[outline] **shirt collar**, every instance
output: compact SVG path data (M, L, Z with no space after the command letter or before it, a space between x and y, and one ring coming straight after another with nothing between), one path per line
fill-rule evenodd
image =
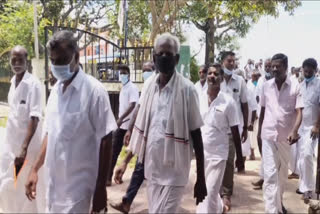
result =
M173 89L174 84L174 80L172 80L176 78L175 77L177 71L175 71L172 76L168 83L167 83L163 89L167 88L172 91ZM158 76L156 81L157 85L158 87L159 85L159 76Z
M78 73L72 81L69 86L71 86L77 90L79 90L82 84L83 80L85 76L85 74L81 68L79 66L79 69ZM59 81L58 83L59 85L63 85L63 82Z
M20 83L23 82L24 82L28 79L30 78L31 74L27 71L25 71L25 72L22 79ZM15 84L16 79L16 75L14 75L11 80L12 81L10 82Z
M291 85L291 81L289 76L287 75L285 82L283 84L290 86ZM269 80L272 80L272 84L275 88L276 86L275 78L273 78Z

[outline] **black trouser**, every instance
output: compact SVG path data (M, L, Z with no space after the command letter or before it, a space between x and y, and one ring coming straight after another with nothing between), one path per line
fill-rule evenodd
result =
M126 193L122 200L125 203L133 204L132 203L138 191L144 180L144 165L143 163L139 163L138 160L137 160L134 171L133 171L129 186L128 187Z
M123 142L124 136L127 130L121 129L119 128L113 132L112 143L112 162L110 172L108 178L109 181L113 180L112 179L114 169L117 162L118 157L121 151L123 146Z

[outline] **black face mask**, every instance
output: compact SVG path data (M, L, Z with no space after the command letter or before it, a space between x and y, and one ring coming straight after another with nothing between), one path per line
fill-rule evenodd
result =
M160 56L156 55L155 58L155 65L158 70L162 73L168 74L173 72L175 67L176 61L176 56Z

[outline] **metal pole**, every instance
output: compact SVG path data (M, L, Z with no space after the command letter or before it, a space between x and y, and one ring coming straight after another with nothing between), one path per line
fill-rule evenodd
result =
M34 18L34 31L35 39L34 43L35 42L34 46L35 50L35 53L36 59L39 59L39 51L38 36L38 29L37 14L37 7L36 3L38 3L34 0L33 2Z
M46 96L46 101L48 100L49 94L49 69L48 62L49 64L48 55L48 51L46 47L45 48L45 80ZM48 39L48 27L46 27L44 28L45 32L45 44L47 43Z
M317 200L319 200L320 188L320 144L319 146L320 141L320 137L318 137L318 149L317 164L316 179L316 187L315 192L317 195Z

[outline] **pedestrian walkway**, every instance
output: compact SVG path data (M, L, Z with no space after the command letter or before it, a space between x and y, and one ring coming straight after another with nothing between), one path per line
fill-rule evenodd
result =
M260 156L257 161L246 161L246 175L235 175L234 194L232 198L232 208L230 213L264 213L264 206L262 190L253 190L252 187L251 182L255 181L259 178ZM288 180L287 185L287 190L284 196L284 204L288 211L288 213L307 213L309 207L302 202L301 196L296 194L295 191L298 185L298 180ZM195 202L193 198L195 177L195 173L196 169L195 164L195 160L192 160L192 166L190 180L185 192L182 202L182 206L179 211L181 213L195 213L196 209ZM108 188L108 202L120 202L122 197L125 193L126 189L128 186L133 169L128 169L124 176L124 183L120 185L113 184L112 186ZM144 183L138 193L132 205L131 213L146 213L148 209L146 190L146 183ZM109 206L109 213L120 213Z

